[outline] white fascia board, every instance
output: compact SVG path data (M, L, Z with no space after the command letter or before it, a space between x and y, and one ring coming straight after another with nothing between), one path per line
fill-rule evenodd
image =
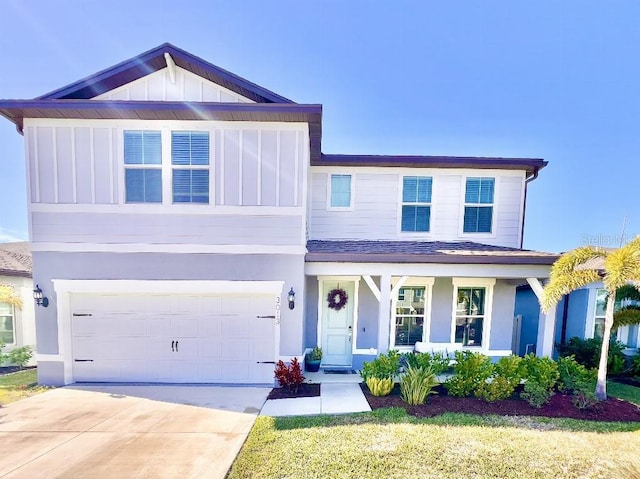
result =
M160 253L183 254L229 254L234 255L257 254L292 255L304 255L307 247L299 245L284 245L280 246L262 245L214 245L192 244L139 244L125 243L119 244L111 243L107 244L97 243L68 243L34 242L31 246L31 252L74 252L78 253L85 252L114 253Z
M376 276L384 275L399 276L440 277L491 278L504 279L522 279L524 283L528 277L544 278L549 277L550 265L542 265L459 264L425 263L341 263L309 262L305 265L305 274L313 276L367 275Z
M297 131L308 132L308 124L304 122L246 121L198 120L162 120L108 119L70 119L48 118L24 118L24 127L83 127L94 128L151 129L167 129L212 130L218 129L249 130Z
M457 176L465 175L472 176L482 174L482 176L522 176L525 167L521 170L504 169L456 168L435 168L427 166L405 167L363 167L349 165L351 166L311 166L311 173L353 174L385 174L383 175L393 174L411 176L415 176L417 170L428 170L428 175Z
M246 293L261 294L282 294L284 281L239 281L217 280L206 281L184 280L77 280L56 279L52 280L56 293L125 294L196 294L200 295Z

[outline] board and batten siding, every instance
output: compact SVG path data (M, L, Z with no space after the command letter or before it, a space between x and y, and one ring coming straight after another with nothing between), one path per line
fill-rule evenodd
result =
M183 101L237 103L254 103L254 101L181 68L176 66L175 82L171 82L169 68L162 69L93 98L95 100L147 101Z
M130 121L110 120L43 120L27 119L24 124L33 241L50 243L67 242L201 244L304 245L305 233L306 191L309 157L308 125L299 123ZM161 130L163 139L162 154L163 204L129 204L125 202L123 130ZM210 133L210 179L209 204L173 204L171 189L171 131L204 130Z
M373 168L335 170L330 172L325 167L313 167L311 180L309 234L310 239L341 240L353 239L459 241L473 241L486 244L514 247L520 247L524 184L525 174L520 171L420 169L381 168L378 172ZM494 201L494 231L490 234L466 234L461 230L464 211L464 197L466 177L496 177L496 191ZM430 227L429 233L404 233L400 231L402 191L402 176L431 176L433 180ZM343 210L333 210L327 207L329 191L328 184L331 173L352 175L353 208Z

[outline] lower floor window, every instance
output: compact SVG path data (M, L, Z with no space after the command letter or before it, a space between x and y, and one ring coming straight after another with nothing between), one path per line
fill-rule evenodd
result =
M404 287L399 290L396 303L395 318L395 346L414 346L415 343L423 340L423 331L425 315L425 287Z
M11 344L15 343L14 325L13 308L10 304L4 303L0 303L0 344Z
M455 322L455 343L461 343L465 346L482 346L483 330L485 315L486 289L474 287L459 287L457 290L457 302Z

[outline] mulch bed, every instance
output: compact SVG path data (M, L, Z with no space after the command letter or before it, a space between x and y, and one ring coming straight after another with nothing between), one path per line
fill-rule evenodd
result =
M306 397L316 397L320 396L320 384L308 384L306 383L301 385L296 394L292 394L287 388L274 388L268 395L267 399L284 399Z
M36 366L31 366L22 368L17 366L7 366L3 367L0 367L0 376L4 375L9 374L23 370L34 369L35 367Z
M640 407L630 403L611 397L589 409L581 410L572 405L571 396L558 393L553 396L548 404L539 409L531 407L526 401L514 398L489 403L482 399L468 397L462 398L447 396L447 390L441 385L433 389L439 394L429 396L425 405L417 406L410 406L401 399L399 385L395 386L390 396L381 397L373 396L365 384L361 383L362 390L371 408L375 409L393 407L404 408L410 415L418 417L433 417L447 412L483 415L491 414L506 416L541 416L555 418L570 418L582 420L640 422Z

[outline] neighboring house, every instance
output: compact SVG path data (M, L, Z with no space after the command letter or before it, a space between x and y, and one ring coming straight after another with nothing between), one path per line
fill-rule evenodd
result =
M547 163L539 159L404 156L328 155L321 153L322 105L297 104L166 43L125 62L33 100L0 100L0 112L24 134L28 177L29 216L35 279L51 302L48 308L37 308L39 381L51 384L92 381L272 383L275 360L299 357L316 344L324 349L323 366L353 368L391 348L412 350L416 342L467 348L497 357L511 353L516 285L528 280L537 288L557 256L521 249L527 186ZM541 329L539 350L551 353L551 329Z
M0 343L4 344L3 352L8 352L16 348L24 346L31 346L35 351L36 339L34 304L33 298L32 261L28 242L17 242L13 243L0 243L0 284L11 285L17 296L21 297L23 304L22 309L15 308L9 304L0 302Z
M573 337L584 339L602 336L604 328L606 301L606 292L601 281L576 290L565 296L559 303L556 309L555 331L554 338L555 344L563 344ZM524 354L527 344L536 343L538 324L540 309L537 299L531 288L527 285L522 285L517 288L515 313L522 318L521 339L518 354ZM635 354L640 343L640 329L638 325L619 327L614 333L617 340L627 345L629 354Z

